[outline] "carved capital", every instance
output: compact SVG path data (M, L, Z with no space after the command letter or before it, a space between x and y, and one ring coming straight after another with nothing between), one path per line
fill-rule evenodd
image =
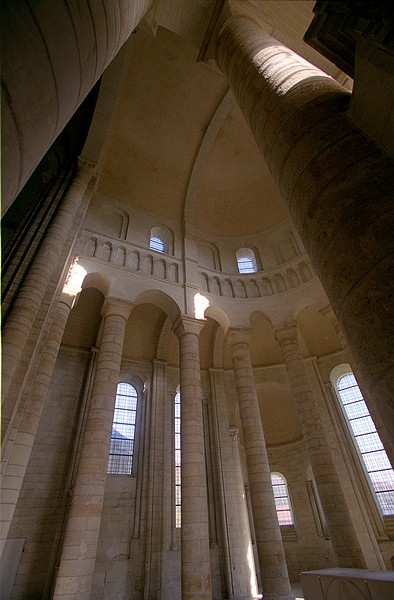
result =
M111 316L115 316L115 315L123 317L127 321L131 313L132 309L134 305L126 303L122 301L115 298L107 298L102 310L102 314L104 318Z
M275 329L275 338L277 342L281 345L288 340L294 341L298 342L298 338L297 325L295 321L287 323Z
M185 334L190 333L195 335L198 337L201 331L205 324L205 321L197 320L193 318L183 315L181 315L174 324L172 328L173 332L180 338Z
M246 327L238 328L230 328L228 331L228 336L227 336L230 346L230 348L236 345L240 344L248 346L250 345L251 329Z

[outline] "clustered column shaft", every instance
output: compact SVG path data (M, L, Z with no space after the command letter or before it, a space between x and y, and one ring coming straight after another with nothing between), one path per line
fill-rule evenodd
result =
M77 466L75 482L72 492L71 504L68 512L61 556L53 598L65 600L86 600L90 597L100 529L113 418L117 385L119 380L124 336L127 320L131 311L131 307L110 300L103 310L104 324L102 339L97 359L97 365L81 448L81 455Z
M204 323L183 317L174 329L180 340L180 380L181 402L181 452L182 470L181 474L182 492L181 562L182 600L211 599L211 578L206 474L200 369L199 348L199 334Z
M289 325L276 330L276 338L282 349L293 396L296 402L300 423L320 499L327 522L334 551L336 555L338 566L342 567L367 568L351 518L318 412L298 341L296 325Z
M227 570L227 581L229 597L240 598L249 598L257 595L257 585L248 516L240 457L238 428L230 428L228 411L225 401L225 393L224 370L211 368L210 377L213 400L213 409L218 438L217 453L217 466L220 480L219 489L221 493L221 516L223 520L224 542L226 548Z
M3 336L2 393L5 398L37 315L52 275L56 268L68 235L85 193L93 174L93 166L85 162L80 168L71 185L45 238L13 305L12 309L4 325Z
M230 345L233 363L238 399L248 473L252 509L264 596L267 600L276 599L286 600L294 598L289 581L285 556L272 488L270 468L251 363L249 347L245 340L244 334L239 332L231 332Z
M71 308L72 298L63 294L59 302L31 388L27 399L27 403L23 413L7 464L4 471L1 484L1 521L2 523L0 556L8 533L17 503L35 439L48 390L64 331Z

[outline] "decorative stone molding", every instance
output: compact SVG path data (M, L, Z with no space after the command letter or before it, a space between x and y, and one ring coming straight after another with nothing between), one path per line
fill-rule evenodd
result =
M122 267L145 275L174 283L179 283L181 279L181 274L182 262L172 257L161 253L157 255L152 251L137 247L123 240L118 240L92 231L84 230L81 238L79 256Z
M262 276L262 272L253 274L253 276L235 275L220 275L216 272L200 271L202 287L206 292L222 297L242 299L243 298L253 299L281 294L310 281L314 276L310 263L306 259L289 266L281 271L266 273Z

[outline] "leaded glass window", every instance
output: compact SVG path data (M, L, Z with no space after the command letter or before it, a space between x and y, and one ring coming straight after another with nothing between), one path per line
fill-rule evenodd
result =
M373 491L374 491L383 516L394 515L394 473L388 458L355 378L352 373L348 373L338 378L337 385L339 397L349 424L352 431L364 465L369 477Z
M136 419L138 396L137 391L134 386L128 383L120 382L117 387L115 406L112 429L108 467L107 472L111 474L131 474L133 469L133 463Z
M293 525L294 523L287 483L284 477L278 473L271 473L271 479L278 520L280 526L289 525Z

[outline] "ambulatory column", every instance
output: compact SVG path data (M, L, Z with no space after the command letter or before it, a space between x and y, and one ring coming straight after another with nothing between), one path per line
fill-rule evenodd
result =
M300 423L313 473L330 534L331 541L339 567L367 568L361 548L351 518L323 428L315 402L313 393L306 370L302 354L297 337L297 328L295 324L288 324L275 330L275 336L282 349L292 393L296 403Z
M100 529L113 418L117 386L119 377L126 324L132 307L115 301L108 301L103 310L104 324L102 339L97 359L97 364L79 462L77 466L75 484L72 490L71 504L68 514L60 561L53 598L57 600L88 600L90 597Z
M249 482L250 494L264 596L265 600L289 600L294 598L290 584L285 556L272 488L270 468L251 363L247 331L233 329L230 333L230 346L233 363L243 435Z
M181 574L182 600L208 600L212 598L211 581L207 490L203 420L199 349L199 334L205 322L182 316L173 328L179 338L180 350L181 429L181 460L182 464L181 479L182 506L181 521Z

